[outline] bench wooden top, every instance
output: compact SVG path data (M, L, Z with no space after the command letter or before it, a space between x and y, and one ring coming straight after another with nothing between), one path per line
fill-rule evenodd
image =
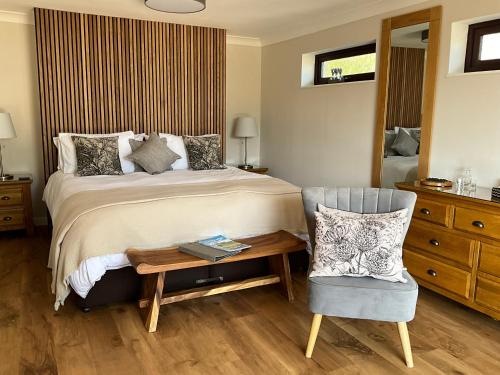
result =
M258 258L297 251L305 249L306 245L305 241L285 231L282 230L277 232L250 238L236 240L239 242L251 245L250 249L243 250L240 254L226 258L215 263L181 252L176 248L168 248L152 250L144 250L128 249L126 252L128 259L139 274L149 274L176 270L200 267L208 265L223 263L228 263Z

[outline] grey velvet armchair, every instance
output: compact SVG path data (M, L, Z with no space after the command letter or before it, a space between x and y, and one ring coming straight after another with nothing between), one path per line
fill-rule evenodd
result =
M405 283L396 283L365 277L358 278L345 276L339 277L313 277L308 279L309 299L309 308L314 314L310 335L306 352L306 357L311 358L323 315L350 318L367 319L393 322L397 323L407 366L413 368L413 362L408 332L406 323L414 318L416 304L418 292L418 284L405 270L403 275L409 282ZM315 229L316 225L314 215L319 202L327 207L358 213L385 213L408 208L408 218L412 215L416 199L416 193L389 189L365 188L340 188L312 187L303 189L302 194L305 212L311 244L314 250ZM410 220L409 219L404 228L405 237L408 229Z

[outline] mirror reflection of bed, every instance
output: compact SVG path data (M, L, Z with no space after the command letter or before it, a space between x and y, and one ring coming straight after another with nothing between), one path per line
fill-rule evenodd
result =
M409 182L417 180L418 174L419 152L422 114L422 104L426 56L427 52L429 23L424 23L391 30L391 47L388 91L384 140L384 156L382 170L382 187L392 188L396 182Z

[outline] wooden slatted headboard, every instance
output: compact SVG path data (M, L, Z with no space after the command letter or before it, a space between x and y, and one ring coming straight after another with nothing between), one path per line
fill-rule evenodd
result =
M93 133L110 133L119 131L132 130L136 133L163 132L181 135L187 134L194 135L217 133L225 140L225 91L226 31L220 29L171 24L148 21L82 14L36 8L35 19L45 179L57 169L57 152L51 138L62 132Z

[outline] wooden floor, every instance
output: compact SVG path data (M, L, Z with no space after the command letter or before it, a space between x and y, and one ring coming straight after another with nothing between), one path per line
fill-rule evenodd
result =
M312 316L307 310L305 274L294 274L296 302L289 304L275 286L265 287L166 306L161 309L157 333L149 334L145 331L135 306L126 304L97 309L85 315L69 302L56 313L53 309L54 298L50 293L50 273L46 268L49 240L47 233L28 239L16 235L0 234L0 374L161 374L400 374L500 374L500 323L425 290L421 290L415 319L409 326L416 368L409 370L405 367L396 325L389 323L331 318L324 318L312 360L305 360L304 353Z

